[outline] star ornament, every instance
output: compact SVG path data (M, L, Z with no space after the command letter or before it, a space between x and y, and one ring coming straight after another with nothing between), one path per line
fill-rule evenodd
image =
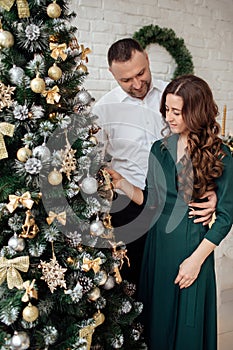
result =
M64 275L67 270L66 268L62 268L62 267L58 262L55 256L52 256L54 257L50 259L50 262L40 261L40 265L38 267L42 269L42 274L44 275L40 278L46 282L52 294L58 287L60 287L66 289L66 282L64 278Z

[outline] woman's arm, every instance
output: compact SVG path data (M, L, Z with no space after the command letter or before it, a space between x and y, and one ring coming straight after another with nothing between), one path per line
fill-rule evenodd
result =
M180 289L189 287L197 278L199 274L201 267L203 263L206 259L212 252L215 249L216 245L204 238L197 248L191 255L191 256L184 260L180 265L178 274L174 282L175 284L179 284Z
M133 185L119 174L119 173L112 169L106 169L112 178L112 183L114 187L114 189L119 189L125 193L129 198L137 204L140 205L142 205L144 196L143 195L143 191L139 188Z

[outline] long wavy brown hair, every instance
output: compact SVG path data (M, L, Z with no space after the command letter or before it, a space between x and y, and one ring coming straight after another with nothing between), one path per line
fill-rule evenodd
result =
M221 176L223 169L222 159L225 153L221 150L222 140L218 135L220 130L219 123L215 120L219 114L217 106L213 98L212 92L208 84L202 79L193 75L185 75L175 79L168 84L163 93L161 101L160 110L165 120L166 116L166 97L168 93L180 96L183 100L182 117L189 131L188 135L186 152L181 161L183 165L182 169L178 175L179 190L183 195L186 202L200 198L205 192L216 188L215 179ZM167 135L168 123L162 133L167 136L171 135L171 130Z

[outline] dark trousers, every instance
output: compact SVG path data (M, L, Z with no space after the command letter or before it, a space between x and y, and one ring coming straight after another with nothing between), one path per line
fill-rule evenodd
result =
M126 196L122 195L118 195L116 199L113 201L111 210L112 222L112 226L114 227L114 231L116 242L123 241L126 245L127 253L130 263L130 268L128 265L126 259L120 272L123 279L136 284L137 287L140 275L142 259L143 255L146 236L151 219L152 214L150 210L146 209L143 205L140 206L129 200Z

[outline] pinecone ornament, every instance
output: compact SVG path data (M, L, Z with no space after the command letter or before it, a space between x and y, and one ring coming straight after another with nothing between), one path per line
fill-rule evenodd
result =
M79 273L77 280L79 282L83 289L83 293L87 293L88 292L92 289L93 289L94 285L91 279L91 278L88 277L84 275L80 274Z

